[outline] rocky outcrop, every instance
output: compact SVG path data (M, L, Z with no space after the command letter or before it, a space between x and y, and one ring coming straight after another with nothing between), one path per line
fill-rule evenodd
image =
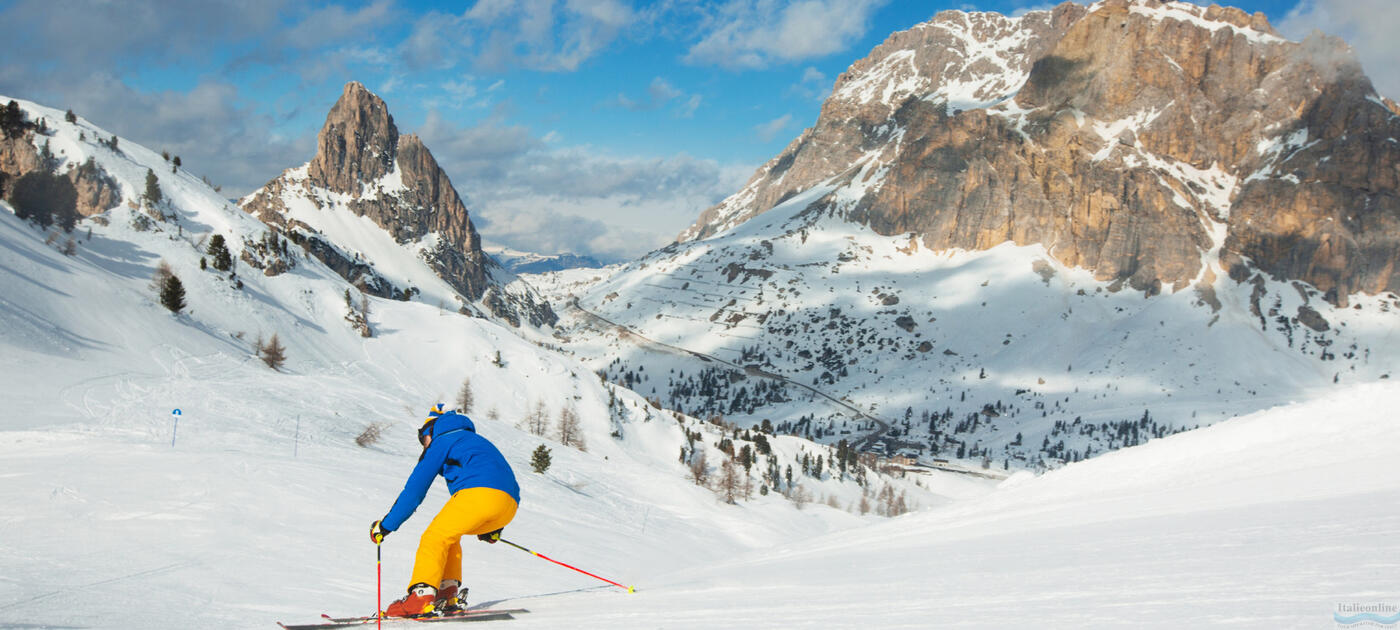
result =
M98 215L120 204L121 200L121 188L115 179L91 159L79 165L61 165L55 157L45 158L35 144L36 131L30 130L17 137L0 137L0 173L4 174L6 180L12 182L32 171L43 169L63 173L72 182L77 193L75 209L78 215L84 217Z
M289 202L303 201L323 210L336 205L368 218L402 244L423 242L422 260L469 302L483 300L495 283L490 274L493 264L481 249L481 243L465 205L446 174L416 135L400 135L384 101L357 82L350 82L332 108L318 136L318 152L306 166L290 170L240 202L243 208L267 223L305 232L306 241L320 244L310 250L352 282L359 280L366 290L376 295L402 296L406 288L396 288L387 278L368 274L362 263L351 260L305 226L289 219ZM540 312L523 315L523 320L553 324L556 316L542 300L528 306Z
M77 193L77 211L80 216L92 216L103 213L119 205L122 198L121 188L117 181L93 160L89 159L79 166L68 171L67 175L74 185Z
M680 239L706 238L817 185L836 187L809 212L841 213L886 235L911 234L933 249L985 249L1007 241L1042 244L1061 262L1090 269L1102 280L1121 280L1149 293L1203 282L1241 266L1311 283L1340 305L1349 293L1400 290L1400 107L1377 95L1344 42L1319 35L1297 44L1278 37L1262 14L1154 0L1107 0L1088 8L1072 3L1019 18L945 11L926 24L893 36L839 79L816 124L758 173L745 189L703 215Z
M821 181L848 170L866 153L887 148L897 131L890 121L909 99L939 98L957 108L1001 101L1019 89L1034 60L1045 54L1069 24L1087 12L1083 6L1068 2L1051 12L1033 12L1016 19L993 13L941 12L931 21L894 34L838 77L831 96L824 102L818 120L772 160L760 168L740 192L702 213L695 223L678 237L678 241L702 239L745 221Z
M308 172L312 182L329 190L348 194L359 193L362 183L378 181L393 170L398 146L399 133L384 101L357 82L350 82L345 86L341 96L331 109L319 134L317 152L308 165Z

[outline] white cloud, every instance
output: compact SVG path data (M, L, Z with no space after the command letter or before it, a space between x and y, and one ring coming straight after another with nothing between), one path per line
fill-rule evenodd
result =
M363 38L367 32L393 18L393 0L380 0L357 10L351 11L337 5L330 5L312 11L290 28L281 32L280 45L304 49L311 49L332 43Z
M651 83L648 89L650 95L654 102L663 103L684 94L673 86L662 77L656 77Z
M754 126L755 133L762 142L770 142L781 132L789 126L793 117L791 114L786 114L769 122Z
M717 65L729 68L757 68L821 57L842 51L865 34L874 11L888 0L804 0L783 6L769 0L730 0L702 22L702 39L692 46L685 57L686 62L699 65Z
M461 57L474 41L467 20L463 17L448 15L435 11L430 11L416 20L410 34L398 44L399 57L406 69L413 70L453 68L459 62Z
M457 109L465 105L471 105L478 94L474 81L468 76L461 79L450 79L442 82L440 86L445 95L445 103L450 107Z
M806 67L799 82L790 86L787 94L810 100L824 101L831 92L832 84L825 74L814 67Z
M470 127L461 127L431 111L419 134L465 198L484 239L517 249L547 253L571 252L613 258L631 258L668 243L702 211L740 188L753 169L751 165L729 166L680 154L663 158L622 158L606 155L588 147L559 147L560 136L552 131L539 139L524 127L506 124L499 116Z
M109 131L157 151L167 150L181 157L185 168L222 186L225 196L237 197L263 185L283 169L305 162L315 151L315 132L292 138L283 138L274 132L274 119L240 105L239 89L231 84L209 81L202 82L187 92L170 91L149 93L134 90L110 75L94 74L73 85L64 105Z
M702 102L702 97L698 94L693 94L676 108L675 115L679 118L692 118Z
M645 99L639 100L631 97L623 92L599 104L603 107L613 107L635 111L652 111L664 108L674 103L673 114L676 118L691 118L704 99L698 94L689 95L684 91L676 87L663 77L655 77L646 89L647 95Z
M1379 93L1392 98L1400 97L1400 65L1395 62L1400 56L1400 15L1394 0L1302 0L1277 26L1280 32L1292 39L1301 40L1314 29L1340 37L1354 48L1363 66Z
M483 69L495 71L516 67L548 71L574 71L584 62L608 46L622 30L637 18L629 6L617 0L567 0L557 13L555 0L481 0L462 16L479 29L484 29L486 33L475 55L475 62Z

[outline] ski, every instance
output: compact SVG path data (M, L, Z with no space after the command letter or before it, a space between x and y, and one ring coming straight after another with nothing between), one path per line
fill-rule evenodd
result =
M446 616L415 618L383 618L382 622L397 627L410 627L419 623L437 623L483 621L514 619L513 615L529 611L525 609L479 609ZM323 614L324 622L311 624L293 624L277 623L285 630L316 630L353 627L374 624L378 619L374 616L352 617L333 617Z

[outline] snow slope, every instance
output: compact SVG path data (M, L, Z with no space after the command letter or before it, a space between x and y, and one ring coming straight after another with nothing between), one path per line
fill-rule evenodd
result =
M571 593L525 619L518 627L555 627L585 619L584 626L620 628L740 626L750 628L888 627L893 628L1204 628L1329 628L1338 603L1396 602L1400 571L1400 465L1394 456L1400 428L1383 410L1400 406L1400 385L1356 385L1312 402L1280 407L1103 456L1037 477L1022 473L991 494L849 532L802 540L726 560L699 571L663 575L633 601Z
M887 423L885 448L933 458L964 458L996 467L1044 469L1145 440L1324 393L1338 384L1376 382L1400 371L1394 340L1400 328L1400 300L1392 294L1351 297L1351 308L1333 308L1312 286L1282 282L1236 283L1220 270L1206 290L1193 288L1152 296L1093 278L1087 270L1062 266L1041 246L1018 247L1009 242L985 251L930 251L907 238L882 236L841 217L841 199L830 212L810 204L836 190L839 198L860 198L834 178L731 230L702 241L675 244L624 266L537 282L560 305L577 298L582 309L652 340L751 368L745 383L753 388L753 368L794 381L857 407L860 417L798 387L787 387L787 399L758 400L741 408L711 409L687 387L708 364L678 353L655 352L576 311L566 311L567 348L616 381L639 377L632 389L698 415L717 413L744 427L766 418L827 442L872 431L871 417ZM1309 311L1327 322L1325 331L1303 323Z
M556 464L548 475L521 474L526 502L506 537L640 589L632 596L504 547L468 544L467 570L474 603L529 607L510 627L685 628L728 626L767 628L886 626L891 627L1321 627L1337 602L1392 601L1400 578L1400 468L1393 455L1400 428L1383 410L1400 406L1400 386L1349 386L1319 400L1254 414L1063 468L1038 478L1021 473L988 495L970 491L951 504L874 525L835 512L719 506L712 496L613 450L609 456L555 449ZM367 356L403 378L401 390L375 390L342 378L293 373L278 375L224 358L188 356L153 343L149 353L171 371L82 380L56 391L52 405L24 407L24 429L8 411L0 451L0 504L23 507L0 516L0 623L8 627L268 628L274 620L313 620L318 611L363 612L374 596L373 551L363 530L386 507L414 460L411 420L392 424L380 446L358 450L349 440L370 417L414 417L403 405L451 382L422 354L393 365L367 345ZM431 323L440 315L414 304L380 311L386 325L415 332L414 346L484 349ZM545 388L567 386L571 377L550 371L563 363L534 364L530 348L504 335L493 340L515 372ZM384 546L387 593L406 577L422 513ZM6 352L7 401L23 368L63 383L72 367L37 355L17 366ZM537 441L503 423L484 420L481 429L518 462ZM486 392L503 385L495 367L478 361L471 374ZM185 409L172 447L169 407ZM664 426L655 422L636 425L635 441ZM440 486L428 498L429 507L445 499Z
M864 491L849 479L798 477L815 502L802 510L775 492L726 506L712 491L694 485L676 454L685 446L717 463L723 429L652 407L641 396L605 383L574 360L547 351L493 322L414 302L369 299L372 337L362 338L346 319L345 281L314 259L291 246L287 272L268 277L237 262L237 277L198 268L208 238L222 233L237 259L242 247L266 240L267 228L187 173L171 173L158 154L123 140L117 153L94 143L111 135L84 122L55 124L51 141L64 166L92 157L129 192L123 204L78 225L74 255L60 253L66 234L55 240L0 206L0 502L0 627L259 628L329 612L368 612L374 589L367 525L387 511L418 455L414 432L428 404L454 401L465 379L470 379L478 429L502 448L522 479L524 503L508 537L564 560L628 582L791 539L883 519L847 511ZM474 547L468 570L475 602L590 588L597 583L509 549ZM872 490L889 485L922 507L985 491L985 483L951 475L898 480L870 472ZM446 496L439 486L419 514L385 546L385 593L402 590L418 534ZM566 404L580 412L586 453L516 425L540 404L552 420ZM174 315L159 304L150 280L161 260L183 281L188 307ZM158 220L139 207L134 192L148 169L158 173L167 202ZM252 340L274 334L286 345L286 364L274 371L255 357ZM775 464L828 450L792 437L772 438ZM530 453L542 443L553 449L554 465L543 475L529 471ZM381 441L363 449L354 439L372 424L382 428ZM26 111L62 121L61 113L23 102Z

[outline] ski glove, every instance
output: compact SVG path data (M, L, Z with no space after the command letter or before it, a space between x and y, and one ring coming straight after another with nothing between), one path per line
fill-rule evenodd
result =
M492 544L494 544L499 540L504 528L501 528L491 532L477 535L478 540Z
M377 520L372 523L370 534L371 540L376 544L380 544L391 531L382 529L381 522Z

